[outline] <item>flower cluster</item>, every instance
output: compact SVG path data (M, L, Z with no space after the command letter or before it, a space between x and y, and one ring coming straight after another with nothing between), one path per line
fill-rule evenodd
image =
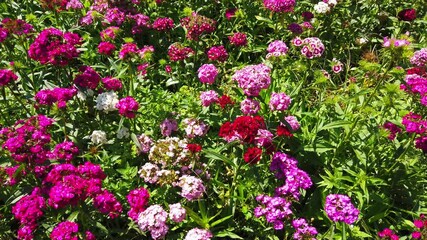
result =
M168 54L171 61L178 61L183 60L189 57L195 53L194 50L189 47L185 47L181 44L179 43L175 43L171 45L170 45L168 49Z
M2 87L8 85L9 83L14 81L18 79L18 76L10 70L6 69L0 69L0 87Z
M139 107L139 103L135 101L135 100L133 97L129 96L119 100L117 104L115 106L118 110L120 115L129 118L135 118L137 112Z
M383 128L388 130L390 132L388 136L388 139L392 141L393 140L397 137L395 136L402 131L397 125L388 121L385 124L384 122Z
M176 120L174 119L165 119L160 125L161 133L164 137L168 137L172 135L172 133L178 130L178 124Z
M173 19L169 18L158 18L153 22L152 27L152 28L158 31L165 31L170 30L174 28L174 23Z
M214 46L210 48L207 52L207 55L210 60L215 61L224 62L227 60L228 56L228 54L224 46L222 45L218 46Z
M270 171L275 172L275 176L279 179L285 179L285 184L275 189L276 195L283 195L298 200L300 196L300 189L307 189L311 187L312 183L311 179L308 174L304 171L297 167L298 161L293 157L287 154L280 152L276 152L273 157L272 161L270 165Z
M131 209L128 211L128 215L132 220L137 221L139 214L145 210L146 206L148 203L150 196L149 192L144 188L142 186L141 188L135 189L129 192L127 196L127 200Z
M28 51L29 56L33 59L40 62L42 64L51 64L55 65L64 66L68 65L71 60L78 57L79 53L77 49L77 45L81 44L81 39L79 35L73 33L67 32L63 32L55 28L49 28L42 31L31 45Z
M427 63L427 48L423 48L423 49L416 51L413 56L412 56L410 60L411 64L412 64L418 67L425 67Z
M275 230L280 230L284 228L283 221L288 218L292 215L292 211L290 208L292 203L284 198L278 196L272 197L265 195L260 195L255 198L257 202L264 206L259 206L254 209L254 215L258 218L264 215L268 223L272 223Z
M18 232L18 239L33 239L33 232L37 226L37 222L44 214L43 210L46 208L45 199L42 197L40 188L34 188L31 194L23 197L12 207L12 213L16 219L20 222L21 226Z
M423 152L427 152L427 120L423 119L422 116L411 112L410 113L404 116L402 120L402 124L404 125L407 132L409 133L413 133L419 135L415 140L415 147L422 150Z
M112 193L107 190L103 190L103 191L96 195L93 199L93 206L97 209L103 214L108 214L111 219L113 219L119 216L122 211L122 206L120 203Z
M35 99L38 104L42 105L46 105L50 106L55 103L57 104L57 107L61 109L66 107L66 105L67 101L71 100L76 94L77 96L77 90L74 88L55 88L53 89L49 89L41 90L35 95Z
M198 77L201 83L213 84L218 74L218 69L212 64L203 64L198 70Z
M138 145L140 152L144 153L148 153L150 150L153 144L153 140L148 136L144 134L142 134L138 136L138 140L139 146Z
M78 238L77 233L78 235L79 228L78 224L74 222L66 221L58 224L53 230L50 236L51 240L77 240Z
M106 77L102 79L103 86L106 90L113 91L117 91L123 88L123 86L122 82L118 79L110 77Z
M291 104L291 98L284 93L277 93L273 92L271 95L269 105L271 111L284 111L288 109L290 104Z
M183 221L186 217L186 212L185 208L182 207L180 203L175 203L177 204L173 204L169 205L169 218L174 222L179 223Z
M285 56L288 51L288 47L287 47L286 43L280 40L276 40L269 44L267 49L268 53L266 57L267 59L273 57L278 57Z
M117 110L116 105L118 104L119 100L118 101L118 96L115 92L111 91L109 92L105 92L98 95L96 99L96 104L95 108L100 111L109 112Z
M158 140L153 146L150 150L149 156L149 160L155 163L159 163L165 166L175 165L179 163L185 162L187 159L188 150L186 149L187 141L185 140L181 140L178 138L173 137L169 137L169 138Z
M198 40L198 39L202 34L206 34L214 32L216 29L216 21L215 21L204 16L200 15L195 12L194 12L189 16L184 18L180 21L182 26L187 29L187 38L191 40Z
M305 219L301 218L302 219L295 219L292 221L292 225L295 230L295 232L293 236L293 238L298 240L301 239L313 240L317 239L315 237L318 233L315 227L310 226Z
M7 33L8 34L14 34L19 36L22 35L27 35L33 32L33 26L25 21L20 19L15 19L5 18L1 21L2 27Z
M247 98L241 102L240 107L241 110L244 115L256 115L260 109L260 105L258 101L254 99L250 98Z
M325 49L325 48L322 42L319 38L315 37L311 37L303 39L301 39L297 37L292 41L293 45L298 47L302 46L301 52L306 58L311 59L315 58L316 57L321 57Z
M195 199L200 199L205 191L205 187L202 180L196 177L187 175L183 175L183 176L179 178L179 182L176 185L182 188L180 195L190 201L197 200Z
M237 140L246 143L250 143L248 144L254 143L259 129L265 129L265 124L264 119L260 116L240 116L235 119L234 122L227 122L222 125L219 131L219 136L226 140L227 142L231 142Z
M81 73L76 76L74 80L75 85L79 87L84 88L92 89L92 90L96 89L101 79L100 75L92 68L88 66L84 66L79 69Z
M200 95L200 99L203 106L207 107L211 105L212 103L216 103L220 100L219 99L218 93L213 90L209 90L209 91L202 92Z
M251 65L247 66L240 70L236 71L232 78L234 80L238 82L239 87L243 89L244 93L248 96L258 96L262 88L263 89L267 89L271 82L270 75L271 69L262 63L257 65Z
M330 12L333 7L337 5L337 0L324 0L314 5L314 11L317 13L324 14Z
M45 163L48 159L50 152L48 145L51 140L51 136L47 130L53 124L53 120L43 115L38 115L25 120L20 120L16 122L14 127L4 128L0 130L0 139L4 141L2 148L10 152L12 159L18 162L29 164L26 167L32 168L36 166Z
M394 233L393 230L389 229L390 228L386 228L384 229L383 230L383 231L378 232L378 236L382 239L397 240L399 240L399 236Z
M347 224L352 224L358 219L359 213L359 209L355 208L350 199L347 195L335 194L331 194L326 197L325 206L325 211L330 219L333 221L338 222L338 221L343 222Z
M204 229L194 228L189 231L184 239L185 240L210 240L213 236L211 232L207 230Z
M76 146L74 142L70 141L64 141L64 142L57 144L54 149L50 155L51 160L52 159L63 160L68 163L70 162L78 155L79 151L78 147Z
M343 63L338 60L334 58L332 61L332 67L331 67L333 72L337 74L343 71Z
M143 231L150 231L152 239L160 239L165 237L169 229L168 225L166 223L168 215L168 213L159 205L153 205L149 207L144 211L140 213L137 220L139 228Z
M403 21L408 21L410 22L416 19L417 16L415 15L417 14L415 9L411 8L409 9L405 9L401 10L398 14L398 18Z
M403 47L411 45L410 44L410 42L406 39L400 39L384 37L383 40L383 47L386 48L399 48Z
M258 147L251 147L247 149L247 150L244 154L244 161L247 163L251 164L255 164L260 161L262 154L262 149Z
M187 118L182 121L182 122L184 125L187 138L193 138L197 136L204 136L207 132L209 128L208 129L208 125L203 122L193 118Z
M413 223L414 223L414 226L418 229L412 233L412 238L417 239L425 239L427 236L427 220L425 216L426 215L421 214L419 219L415 219Z
M247 35L245 33L237 32L232 35L233 36L228 36L228 38L230 42L231 45L238 47L242 46L246 46L248 44L247 39Z
M112 43L108 42L100 42L98 46L98 53L109 56L116 50L116 46Z
M271 11L276 12L280 12L278 13L285 12L293 12L296 2L295 0L263 0L264 6Z
M101 190L102 184L102 180L106 178L106 176L98 164L96 165L90 162L84 162L86 163L77 167L71 164L59 164L54 166L47 175L44 181L45 186L50 186L48 204L55 209L65 208L70 205L75 206L79 201L83 201L89 197L95 197L103 191Z

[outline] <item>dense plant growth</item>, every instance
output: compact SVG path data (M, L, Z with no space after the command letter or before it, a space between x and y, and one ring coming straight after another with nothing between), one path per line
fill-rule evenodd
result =
M10 0L0 2L0 239L87 239L376 239L427 239L427 157L427 6L424 0L403 1L351 0L256 0L217 1L213 0L178 1L164 0Z

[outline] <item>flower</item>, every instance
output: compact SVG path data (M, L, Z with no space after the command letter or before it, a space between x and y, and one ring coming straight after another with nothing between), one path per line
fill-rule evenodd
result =
M314 5L314 11L321 14L324 14L330 11L331 10L329 5L326 3L321 1Z
M93 198L93 206L97 209L103 214L108 214L111 219L113 219L119 216L122 211L122 206L112 193L106 190L103 190L102 192L97 195Z
M228 56L228 54L224 46L220 45L221 46L214 46L210 48L207 52L208 58L213 61L225 62L227 60Z
M119 100L118 101L118 96L115 92L111 91L109 92L105 92L98 95L96 99L96 104L95 108L98 110L106 112L106 113L117 110L116 105L118 104Z
M256 201L265 207L259 206L254 209L254 215L258 218L262 216L265 216L268 223L272 223L275 230L280 230L284 228L283 222L286 218L292 214L291 208L291 202L284 198L278 196L272 197L265 195L259 195L256 197Z
M77 236L79 227L77 223L68 221L66 221L58 224L53 230L50 236L51 240L77 240L78 238Z
M286 44L283 41L279 40L275 40L274 42L270 43L267 49L268 52L267 57L267 58L276 57L285 56L288 50L288 48Z
M138 216L145 210L149 200L150 196L149 192L145 188L141 187L140 188L130 191L128 195L127 196L127 200L130 206L130 210L128 211L128 215L131 219L135 221L138 220Z
M247 35L245 33L237 32L232 35L233 36L228 36L228 38L230 42L231 45L238 47L242 46L246 46L247 44Z
M359 214L359 210L351 203L351 199L346 195L336 194L331 194L326 197L325 210L329 218L333 221L338 222L338 221L347 223L348 224L353 224L358 218Z
M413 56L412 56L410 60L411 64L412 64L418 67L422 67L426 66L427 62L427 48L423 48L423 49L416 51Z
M123 88L123 86L122 82L118 79L117 79L110 77L106 77L102 79L102 81L104 88L108 90L117 91Z
M91 141L96 145L104 144L107 143L106 133L104 131L98 130L94 130L90 137L91 137Z
M399 12L398 15L399 20L406 21L410 21L408 22L415 20L417 16L416 15L416 10L412 8L408 9L404 9Z
M119 100L117 104L115 106L118 110L120 115L121 115L128 118L135 118L137 112L139 107L139 103L135 101L135 100L133 97L129 96Z
M234 17L238 9L234 8L230 8L232 9L227 9L225 13L225 16L228 21L230 21L232 17L233 18Z
M212 64L203 64L198 70L198 77L201 83L213 84L218 74L218 69Z
M185 240L210 240L213 236L211 232L207 230L204 229L194 228L189 231L184 239Z
M255 164L260 161L262 154L262 149L261 149L257 147L250 147L252 148L248 148L244 155L244 160L246 163Z
M188 175L183 175L183 176L179 178L179 181L177 185L182 188L180 195L190 201L197 200L195 199L200 199L205 191L205 187L202 180L198 178Z
M186 212L185 208L182 207L180 203L175 203L177 204L173 204L169 205L169 218L173 221L177 223L178 223L182 222L185 218L186 216Z
M296 37L293 42L296 47L298 43L301 47L302 46L301 52L305 57L309 59L313 59L315 57L320 57L323 53L325 49L324 45L323 44L319 38L313 37L308 37L310 38L306 38L300 43Z
M247 98L241 102L240 107L241 105L241 110L244 115L256 115L259 110L260 110L260 106L259 102L254 99L250 98Z
M84 66L79 69L81 73L76 76L74 80L74 83L79 87L84 88L88 88L93 90L96 89L101 79L100 75L92 68L88 66Z
M0 72L0 87L5 86L11 82L17 80L18 78L19 77L10 70L6 69L1 69Z
M265 7L271 11L276 12L293 12L296 3L295 0L264 0L263 2Z
M263 89L267 89L271 82L270 75L271 69L267 66L263 64L259 64L257 65L250 65L245 67L240 70L237 70L232 77L232 79L238 82L239 87L243 89L244 93L248 96L258 96L262 88Z
M291 103L291 98L284 93L277 93L273 92L271 95L269 104L270 110L275 111L286 111Z
M159 205L153 205L149 207L144 211L140 213L137 220L139 228L143 231L150 231L151 235L152 238L156 240L156 239L160 239L165 237L169 229L169 228L166 223L167 217L168 215L166 211Z
M208 125L203 122L193 118L187 118L182 121L182 122L184 125L187 138L193 138L197 136L204 136L207 132L209 128Z
M172 135L172 131L173 132L178 130L178 125L176 121L177 120L171 119L165 119L160 125L161 133L163 136L168 137Z
M174 23L173 19L169 18L158 18L153 22L152 27L152 28L158 31L165 31L170 30L174 28Z
M299 219L294 219L292 222L292 226L294 227L295 231L294 235L293 236L294 239L315 239L315 237L318 233L315 227L309 226L306 220L302 218Z
M194 11L191 15L180 20L182 26L187 29L187 33L186 37L190 40L198 40L198 39L201 35L211 33L215 31L216 29L216 21L213 20L199 14L195 12Z
M179 43L175 43L171 45L170 45L168 49L168 55L171 61L178 61L183 60L189 57L195 53L194 50L189 47L185 47L181 44ZM170 73L170 70L169 72L167 67L166 70L166 71Z
M341 62L334 58L332 62L333 66L332 64L332 71L337 74L338 73L339 73L343 70L343 66L342 62Z
M203 106L207 107L214 103L218 102L218 95L214 90L210 90L208 91L203 92L200 94L200 98L202 105Z
M98 46L98 53L109 56L114 52L116 48L115 45L109 42L100 42Z

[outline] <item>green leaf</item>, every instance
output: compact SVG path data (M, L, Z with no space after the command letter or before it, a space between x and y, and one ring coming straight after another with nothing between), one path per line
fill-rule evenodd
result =
M210 224L211 227L213 227L233 217L233 215L228 215L230 216L227 216L216 221Z
M220 237L224 238L227 237L233 239L245 239L236 234L232 232L228 231L222 231L215 234L215 237Z

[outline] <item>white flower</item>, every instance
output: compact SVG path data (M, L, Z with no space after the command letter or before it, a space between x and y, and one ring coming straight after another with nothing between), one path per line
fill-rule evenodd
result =
M360 38L356 39L356 44L359 45L363 45L367 43L369 41L367 39L362 37L363 38Z
M114 111L118 109L114 106L118 103L118 96L115 92L111 91L109 92L105 92L101 94L98 95L96 101L96 109L98 110L102 110L105 112Z
M99 144L103 144L107 143L107 137L105 132L100 130L95 130L91 135L91 140L94 144L99 145Z
M117 138L119 139L128 138L130 134L129 133L129 129L125 127L122 127L117 133Z
M337 0L328 0L328 4L334 6L338 5L337 4Z
M323 2L318 2L314 7L315 12L324 14L325 13L329 12L330 10L330 8L328 4Z

